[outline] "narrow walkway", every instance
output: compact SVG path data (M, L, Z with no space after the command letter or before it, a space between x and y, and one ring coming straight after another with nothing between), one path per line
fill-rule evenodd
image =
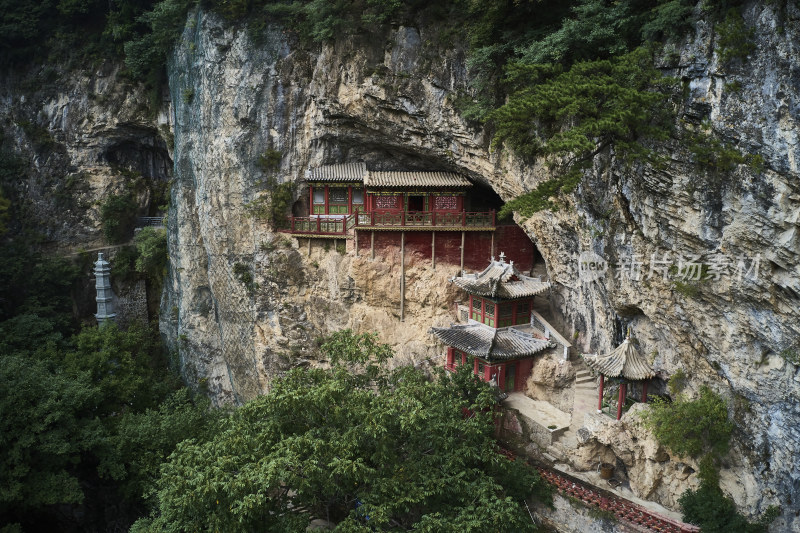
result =
M629 523L644 531L651 531L659 533L700 533L700 527L684 523L677 518L673 518L676 514L653 502L645 502L641 500L637 503L615 491L605 489L565 472L535 464L531 460L525 459L527 463L536 468L543 479L556 488L561 494L578 499L585 504L611 513L618 519ZM501 447L501 452L509 458L515 458L516 454L505 448Z

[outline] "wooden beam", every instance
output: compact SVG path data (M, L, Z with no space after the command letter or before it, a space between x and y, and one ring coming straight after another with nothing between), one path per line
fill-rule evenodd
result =
M375 232L373 231L371 231L371 260L375 260L374 244L375 236Z
M310 236L308 239L308 245L307 254L309 258L311 255L311 242L312 240Z
M354 238L355 256L357 257L359 256L359 252L358 235L358 231L354 229Z
M432 231L432 267L435 271L436 264L435 253L435 238L436 232Z
M604 386L604 375L602 374L601 373L600 378L599 395L598 402L597 413L601 413L602 411L602 405Z
M492 258L493 259L495 254L494 253L494 232L491 232L491 241L490 258Z
M404 321L404 308L405 286L405 256L404 241L405 234L404 230L401 234L401 247L400 251L401 257L401 269L400 292L400 322Z
M465 236L466 232L462 230L461 248L460 267L461 271L460 275L463 276L464 274L464 267L465 245Z

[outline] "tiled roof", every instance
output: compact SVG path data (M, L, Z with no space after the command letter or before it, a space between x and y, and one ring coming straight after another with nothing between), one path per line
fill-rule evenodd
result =
M307 181L332 182L342 182L363 181L367 172L365 162L354 163L326 165L311 169L307 176Z
M487 297L507 299L530 297L541 293L550 287L550 283L541 281L541 279L523 275L514 267L513 262L505 263L502 259L498 261L492 260L487 268L479 273L452 278L452 282L459 287L472 294Z
M531 356L555 345L549 341L538 338L512 327L497 329L478 323L464 325L454 325L449 328L431 328L430 332L445 344L468 354L482 358L488 361L512 359L522 357Z
M364 179L365 186L370 187L467 187L471 186L471 182L465 177L453 172L425 172L415 171L411 172L391 171L369 171L366 175Z
M608 377L622 377L629 380L642 380L652 378L655 374L651 365L646 362L634 345L628 336L623 343L614 350L608 354L603 356L597 355L585 355L584 360L588 367Z

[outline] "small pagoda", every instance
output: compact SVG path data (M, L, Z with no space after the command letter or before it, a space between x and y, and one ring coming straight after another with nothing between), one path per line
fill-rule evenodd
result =
M647 403L647 389L649 380L653 378L655 374L652 367L639 353L631 339L630 327L626 339L614 350L606 355L584 355L584 361L589 368L600 373L600 381L598 405L598 413L602 412L602 404L605 378L620 378L624 381L620 384L617 409L617 421L621 418L623 406L627 397L628 387L629 382L642 382L642 402Z
M473 365L473 371L485 381L494 381L501 390L507 392L521 391L531 371L534 355L555 345L532 325L533 298L550 288L550 284L540 279L524 275L515 268L513 262L506 263L502 252L498 261L492 258L488 267L479 273L452 278L451 282L469 293L468 319L466 324L455 324L448 328L432 328L431 333L447 346L446 369L453 370L460 365L469 363Z

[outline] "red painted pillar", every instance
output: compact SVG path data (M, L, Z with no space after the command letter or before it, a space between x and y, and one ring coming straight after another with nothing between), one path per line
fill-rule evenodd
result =
M478 372L478 357L474 358L474 367L473 371L476 376L479 375ZM478 376L482 378L483 380L483 376Z
M449 369L453 369L454 367L454 349L451 347L447 347L446 364L446 368Z
M624 389L626 385L620 384L618 397L617 420L620 420L622 413L622 408L624 403L625 395Z
M642 401L643 403L647 403L647 396L648 382L647 380L643 382L642 389Z
M597 411L600 413L602 409L602 405L604 388L604 376L605 375L601 374L600 379L599 394Z
M310 203L309 206L309 215L313 215L314 207L314 195L313 193L314 189L313 185L310 185L309 188Z
M348 214L350 214L353 212L352 205L352 186L348 186Z
M325 214L329 214L329 187L325 185L325 189L324 202L325 200L324 208L324 212Z

